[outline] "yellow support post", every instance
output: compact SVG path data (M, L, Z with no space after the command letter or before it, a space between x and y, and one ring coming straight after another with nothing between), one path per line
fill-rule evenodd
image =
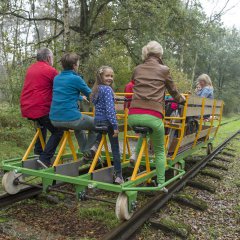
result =
M141 162L142 157L146 147L147 147L147 138L143 138L143 140L141 148L136 162L135 165L132 176L131 175L131 180L136 180L137 173Z
M67 134L67 135L69 146L73 156L74 161L77 161L77 156L74 146L71 136L71 132L69 130Z
M213 126L214 118L215 111L216 107L217 100L214 100L214 103L212 113L212 117L210 123L210 127L207 134L204 142L208 142L207 141L209 138L209 136L211 132Z
M61 157L62 156L65 149L68 138L68 132L66 131L64 131L62 143L60 147L59 151L53 164L53 167L59 165L59 164Z
M97 164L97 162L100 156L102 149L102 148L104 144L104 137L103 135L99 145L96 153L91 165L88 173L92 173L94 171Z
M130 138L134 139L138 139L139 137L140 136L128 135L127 134L127 139Z
M173 155L172 158L174 160L177 154L181 144L182 140L184 136L185 128L186 116L188 103L189 97L190 96L186 95L186 101L184 106L183 111L182 117L179 118L175 117L169 119L181 119L182 121L182 126L180 132L180 137L178 138L178 142Z
M196 146L198 139L202 130L202 126L204 118L204 114L205 106L206 99L204 98L203 97L202 103L201 114L199 126L198 133L197 132L196 137L193 144L192 148Z
M141 175L136 176L135 180L139 179L148 175L148 173L144 172L146 173L142 173ZM151 178L149 178L148 181L149 184L151 182Z
M45 149L45 143L42 133L41 128L38 128L39 132L39 137L41 145L43 150Z
M165 151L166 157L168 153L168 149L167 149L169 142L169 135L165 135L164 139Z
M165 120L184 120L186 118L182 117L165 117Z
M131 156L131 152L128 136L127 138L127 147L129 156Z
M146 171L148 174L151 170L150 167L149 154L148 150L148 146L146 143L145 150L145 159L146 167Z
M107 144L107 141L106 134L102 134L102 137L96 153L92 163L91 165L88 173L92 173L94 171L97 164L97 162L101 154L102 148L104 147L105 149L106 159L108 167L112 166L111 165L111 161L109 152Z
M129 109L125 108L124 113L124 132L123 147L123 162L127 161L126 160L126 147L128 142L127 139L128 122L128 110Z
M214 135L214 139L215 138L220 126L222 119L223 109L224 103L222 102L220 113L220 115L218 121L218 125Z
M40 139L40 142L43 150L45 148L45 144L41 130L42 129L38 127L34 136L31 142L24 155L22 159L22 161L26 161L34 146L38 138Z

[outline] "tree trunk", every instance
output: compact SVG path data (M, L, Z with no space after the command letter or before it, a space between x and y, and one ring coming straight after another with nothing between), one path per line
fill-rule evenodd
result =
M90 52L90 41L91 43L90 36L91 32L90 30L89 7L87 3L89 1L85 0L80 0L81 15L80 16L80 33L79 50L78 50L80 57L80 70L83 70L85 65L89 58Z
M180 71L183 72L184 57L184 45L182 45L180 53L180 57L179 61Z
M193 69L192 69L191 84L191 89L193 89L193 85L194 81L196 68L197 64L198 57L198 53L196 50L194 61Z
M68 51L70 50L70 36L69 19L69 7L68 0L63 0L64 12L64 48L63 50L67 52Z
M54 5L54 18L57 18L58 14L58 0L55 0ZM53 54L55 58L57 54L57 39L54 39L53 42ZM54 37L57 33L57 22L54 22L53 28L54 30L53 29L54 33Z
M34 24L36 32L38 44L37 45L39 49L41 47L40 40L41 40L40 37L39 30L36 22L34 19ZM30 0L31 5L32 15L33 18L35 18L35 0L31 1Z

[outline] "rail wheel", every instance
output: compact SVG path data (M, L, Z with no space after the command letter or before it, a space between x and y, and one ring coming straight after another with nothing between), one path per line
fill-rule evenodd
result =
M124 193L120 193L118 196L116 204L116 207L115 212L118 219L122 221L127 220L129 220L132 216L134 214L129 211L128 202L128 196Z
M211 154L213 150L213 144L212 143L208 143L207 148L206 152L207 150L207 155Z
M17 183L16 179L19 179L21 182L23 179L23 178L22 174L18 173L13 172L15 171L12 171L5 173L2 179L2 185L4 190L9 194L13 195L19 192L23 187L22 185Z

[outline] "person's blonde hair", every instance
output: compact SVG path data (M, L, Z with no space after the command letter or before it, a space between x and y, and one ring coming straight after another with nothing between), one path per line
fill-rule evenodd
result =
M163 49L161 45L161 44L156 41L150 41L149 43L142 48L142 60L144 61L150 56L155 56L161 58L163 54Z
M201 82L199 81L204 81L205 82L207 86L213 87L211 79L207 74L201 74L197 79L197 83Z

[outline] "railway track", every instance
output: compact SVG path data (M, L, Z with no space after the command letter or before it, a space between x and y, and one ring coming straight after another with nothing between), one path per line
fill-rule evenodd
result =
M1 209L15 203L23 200L26 199L37 196L38 195L42 192L42 189L37 187L30 187L14 195L4 194L0 196L0 209Z
M221 123L220 126L226 125L230 123L235 122L239 120L240 120L240 118L236 118L236 119L229 121Z
M23 200L29 198L36 196L40 194L42 190L41 187L29 186L29 188L25 189L14 195L5 194L1 195L0 196L0 209L1 209L12 204ZM226 122L221 124L221 126L224 125L228 124L235 121L239 120L239 118L238 118L231 121Z
M27 185L30 186L25 189L22 190L16 194L12 195L5 193L7 194L4 194L0 195L0 209L2 209L13 204L26 199L34 197L42 193L42 186L38 184L31 184L29 183L25 185ZM53 188L49 188L49 191L57 191L56 187L58 187L63 185L65 184L60 183L55 185L51 187ZM80 174L82 174L86 173L88 169L85 169L85 168L80 171ZM61 192L64 193L64 192L65 191ZM60 189L59 191L61 191Z
M168 189L169 190L167 194L156 196L151 199L148 204L143 207L138 211L134 215L129 221L125 222L111 232L106 235L103 239L109 240L114 239L122 239L126 240L131 238L151 216L161 208L173 197L175 193L182 189L189 181L191 179L198 174L201 169L202 169L222 151L230 141L238 135L240 131L238 131L232 136L226 140L220 145L209 155L198 163L183 176L181 180L171 185ZM0 209L1 209L17 202L39 195L42 191L41 186L36 187L32 186L14 195L10 195L6 194L0 196Z
M174 195L176 193L180 190L194 177L212 160L226 147L226 145L240 133L240 131L238 131L230 137L221 144L209 155L193 166L182 178L182 179L172 184L168 189L168 193L167 193L153 197L149 202L149 203L136 212L131 219L123 223L105 236L104 236L103 240L126 240L131 238L151 216L162 208Z

